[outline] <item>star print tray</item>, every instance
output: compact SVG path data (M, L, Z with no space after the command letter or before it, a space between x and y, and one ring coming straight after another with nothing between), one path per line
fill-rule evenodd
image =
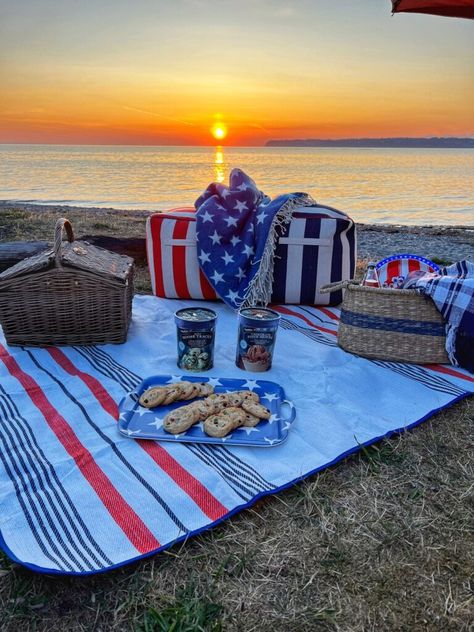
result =
M148 439L160 441L233 445L250 447L274 447L285 441L296 415L295 407L285 396L283 388L278 384L270 381L227 378L211 378L207 377L158 375L147 378L132 392L127 395L119 404L119 415L118 429L125 436L135 439ZM240 390L251 390L259 395L261 403L270 410L271 416L269 420L262 420L254 428L242 427L238 428L225 437L221 438L210 437L203 431L202 422L194 425L188 431L174 436L162 428L163 418L171 411L190 402L186 401L175 402L167 406L161 406L150 409L140 406L139 399L143 392L153 386L170 384L182 380L197 382L210 382L214 387L214 392L219 393Z

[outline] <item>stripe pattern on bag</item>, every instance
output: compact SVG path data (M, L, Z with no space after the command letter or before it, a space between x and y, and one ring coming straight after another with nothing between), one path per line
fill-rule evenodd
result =
M342 291L331 295L319 293L321 287L333 281L353 278L355 270L356 256L356 231L354 222L344 213L335 209L319 205L312 207L305 207L294 212L292 220L280 238L275 252L274 279L272 302L282 304L335 305L342 301Z
M356 258L356 231L354 222L344 213L329 207L317 205L295 210L291 222L280 235L275 253L273 294L271 302L283 304L336 305L342 301L342 291L320 294L320 288L328 283L354 278ZM154 295L170 298L218 300L218 297L200 268L197 253L195 212L193 208L179 208L166 213L155 213L148 218L146 228L148 261Z
M146 228L146 238L148 265L150 272L153 293L159 297L207 300L218 300L217 296L207 279L199 267L197 252L195 212L193 208L180 208L167 213L155 213L148 218Z

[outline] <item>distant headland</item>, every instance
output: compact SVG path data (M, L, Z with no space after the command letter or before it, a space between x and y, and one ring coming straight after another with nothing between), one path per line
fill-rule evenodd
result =
M270 147L356 147L379 148L474 148L474 138L460 137L429 137L425 138L409 137L390 137L386 138L359 138L337 139L305 139L271 140L267 141L265 146Z

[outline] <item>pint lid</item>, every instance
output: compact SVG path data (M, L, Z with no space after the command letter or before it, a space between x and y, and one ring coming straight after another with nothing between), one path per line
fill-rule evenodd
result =
M239 311L239 318L248 321L252 321L252 323L256 325L259 323L263 326L267 326L274 323L280 319L280 315L275 311L267 308L255 307L247 307L249 308L244 308Z
M217 317L217 315L213 310L199 307L191 307L187 308L183 308L175 312L175 320L176 324L186 328L203 327L213 324Z

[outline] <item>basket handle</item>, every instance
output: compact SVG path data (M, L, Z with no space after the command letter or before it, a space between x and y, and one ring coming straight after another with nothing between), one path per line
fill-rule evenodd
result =
M355 279L349 279L351 280L339 281L330 283L320 288L320 293L330 293L338 290L347 288L351 284L355 284Z
M63 233L65 229L68 241L72 243L74 240L74 236L72 226L69 220L65 218L59 218L56 223L55 230L54 252L55 260L56 265L61 266L60 254L61 256L61 248Z

